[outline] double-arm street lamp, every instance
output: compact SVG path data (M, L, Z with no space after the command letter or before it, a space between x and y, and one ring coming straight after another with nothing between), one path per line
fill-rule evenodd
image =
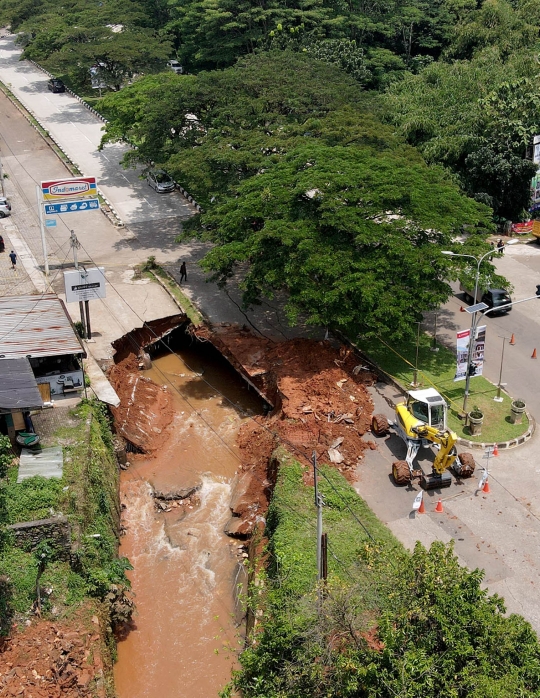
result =
M454 257L465 257L473 259L477 262L477 267L475 280L474 299L474 304L465 310L472 315L472 318L467 357L465 390L462 410L465 415L467 414L467 404L470 386L470 379L472 358L474 343L476 339L476 332L478 323L477 318L480 311L487 310L488 306L484 302L477 303L480 270L481 264L484 259L490 255L496 254L497 252L510 244L515 244L517 240L512 240L507 243L496 250L494 249L489 251L479 258L472 255L452 252L444 249L441 254ZM499 310L504 306L496 308Z

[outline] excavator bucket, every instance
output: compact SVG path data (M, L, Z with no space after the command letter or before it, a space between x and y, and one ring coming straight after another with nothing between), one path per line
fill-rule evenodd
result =
M420 480L420 484L424 490L428 490L441 488L445 488L450 486L452 482L452 477L448 471L444 471L442 474L434 473L427 475L423 475Z

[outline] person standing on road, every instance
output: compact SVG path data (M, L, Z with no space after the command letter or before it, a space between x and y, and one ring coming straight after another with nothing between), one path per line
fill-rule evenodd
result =
M505 245L502 240L500 237L497 243L497 249L500 255L502 256L504 252L504 249Z
M183 261L180 268L180 282L181 284L184 279L187 283L187 272L186 265L185 261Z
M9 255L12 265L12 269L14 270L16 269L17 257L16 253L12 250Z
M0 234L0 252L4 252L5 250L5 245L3 237Z

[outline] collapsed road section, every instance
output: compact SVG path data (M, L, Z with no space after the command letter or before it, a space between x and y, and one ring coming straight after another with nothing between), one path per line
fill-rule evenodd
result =
M241 327L194 328L184 316L175 316L128 334L116 343L116 364L110 369L110 379L122 402L113 410L117 433L130 446L120 483L123 518L122 553L130 559L135 569L130 573L137 604L136 626L119 643L115 676L119 698L159 695L163 698L188 694L194 698L214 695L228 681L241 629L233 600L246 554L246 542L257 525L263 525L276 474L270 463L272 451L282 441L306 466L306 483L312 478L309 463L314 450L321 462L331 463L351 478L367 445L361 437L369 429L372 405L366 386L375 380L348 349L333 347L330 343L304 339L277 342L257 337Z

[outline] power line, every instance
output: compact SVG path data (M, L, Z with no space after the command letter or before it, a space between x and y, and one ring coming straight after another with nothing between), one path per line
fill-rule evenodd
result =
M172 388L189 407L192 411L219 440L238 463L243 465L242 459L238 455L181 391L172 383ZM236 404L221 391L200 375L205 384L218 394L245 417L249 418L266 431L274 438L279 439L299 455L304 456L293 444L282 438L278 433L259 423L246 411L238 408ZM317 471L326 479L334 491L342 500L352 515L372 541L376 541L364 525L356 516L342 496L323 472L317 466ZM112 283L108 282L115 292L158 340L163 339L154 332L123 297ZM303 515L295 508L281 502L283 506L300 518L311 527L316 530L316 526L307 515ZM177 357L193 373L198 374L180 355L168 346L165 342L161 341L161 343L171 355ZM128 340L137 351L146 348L137 342L133 336L126 332ZM338 563L346 574L353 579L345 566L329 546L332 556ZM162 370L154 364L153 368L170 385L170 381ZM266 486L262 479L252 470L251 475L264 487ZM118 320L110 308L104 304L111 316ZM86 249L81 245L91 262L95 264Z

